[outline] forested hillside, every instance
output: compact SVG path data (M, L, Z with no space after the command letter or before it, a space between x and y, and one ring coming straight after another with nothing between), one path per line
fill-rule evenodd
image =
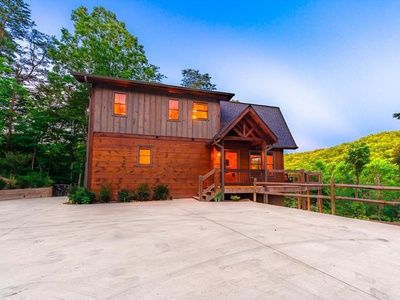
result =
M400 147L400 131L393 131L389 132L384 132L377 134L369 135L351 143L346 143L333 147L325 149L319 149L308 152L285 154L285 169L302 169L316 171L320 170L318 164L316 165L318 161L323 162L326 166L331 165L331 166L340 164L343 161L348 149L351 144L360 143L364 142L370 149L370 158L371 162L375 160L382 160L394 165L393 159L394 160L393 152L396 147Z
M332 177L338 183L356 184L358 179L360 185L369 185L400 186L400 131L392 131L367 136L350 143L346 143L330 148L301 153L285 154L285 169L303 169L307 171L322 171L323 183L329 183ZM380 219L388 221L399 221L399 207L383 206L382 209L375 204L368 204L345 201L337 201L337 215L367 219ZM342 192L342 196L354 197L356 192L362 198L377 197L366 190L357 190L349 189ZM396 192L382 192L380 198L387 201L400 201L400 195ZM329 213L330 207L328 201L324 201L324 211ZM287 200L287 206L295 206L294 204ZM323 194L329 195L329 191L323 189Z

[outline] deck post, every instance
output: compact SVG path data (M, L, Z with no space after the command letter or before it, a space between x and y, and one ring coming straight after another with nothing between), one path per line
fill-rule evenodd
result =
M253 201L256 202L257 200L257 192L256 194L257 184L256 186L257 182L257 178L254 178L253 185Z
M318 210L321 214L322 212L322 199L318 198L317 202L318 204ZM322 184L322 174L323 173L319 172L318 177L318 183ZM322 194L322 188L319 188L318 191L318 195L321 196Z
M333 177L331 179L331 214L334 215L335 215L335 181Z

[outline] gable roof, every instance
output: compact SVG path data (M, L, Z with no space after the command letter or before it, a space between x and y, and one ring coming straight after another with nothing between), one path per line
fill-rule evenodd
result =
M89 74L74 72L70 72L78 81L82 82L86 82L94 84L100 84L123 87L129 87L144 91L164 93L173 94L190 95L205 98L210 98L215 100L224 101L228 101L236 94L230 93L197 89L189 88L180 86L176 86L142 81L126 79L107 76Z
M220 108L221 112L220 119L220 130L216 136L218 137L225 133L228 128L238 119L244 111L250 107L254 109L254 110L272 132L278 138L278 142L272 145L274 148L291 149L296 149L298 148L280 110L278 107L267 106L235 102L220 102Z
M246 140L255 143L261 143L264 141L269 141L270 143L274 143L278 142L278 138L266 124L262 118L258 114L249 104L240 114L229 123L220 130L216 137L216 138L221 139L236 139L238 138L242 141ZM226 136L233 130L234 135L238 135L237 137L231 136Z

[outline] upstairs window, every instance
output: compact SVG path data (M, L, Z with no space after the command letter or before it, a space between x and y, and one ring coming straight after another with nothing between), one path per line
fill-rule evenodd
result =
M168 119L171 120L179 120L179 102L180 101L171 99L169 100L168 113Z
M141 166L151 166L152 164L152 147L150 146L138 146L138 165Z
M205 120L209 119L208 118L208 104L206 103L201 103L195 102L193 105L192 119Z
M114 115L126 116L126 94L120 93L115 93L114 96Z

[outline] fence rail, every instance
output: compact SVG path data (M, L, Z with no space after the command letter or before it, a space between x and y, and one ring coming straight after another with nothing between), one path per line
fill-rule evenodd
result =
M273 195L289 197L298 197L298 208L301 208L301 198L307 198L307 209L310 210L310 199L317 199L318 210L322 213L322 200L331 200L331 214L336 214L335 201L351 201L372 204L396 206L400 206L400 199L396 197L396 201L388 201L380 199L371 199L355 197L348 197L337 195L336 191L339 189L349 188L354 190L363 189L381 191L389 191L400 192L400 187L390 186L382 186L378 185L374 186L368 185L342 184L336 184L332 177L331 183L327 184L310 182L305 183L301 182L258 182L254 179L254 190L258 187L264 187L265 192L262 192L267 195ZM287 191L291 186L294 190L300 187L304 189L300 192L282 191L274 191L274 188L285 187ZM322 188L330 188L330 196L322 195ZM314 195L309 192L314 190L318 191L318 195ZM380 198L380 192L377 197Z

